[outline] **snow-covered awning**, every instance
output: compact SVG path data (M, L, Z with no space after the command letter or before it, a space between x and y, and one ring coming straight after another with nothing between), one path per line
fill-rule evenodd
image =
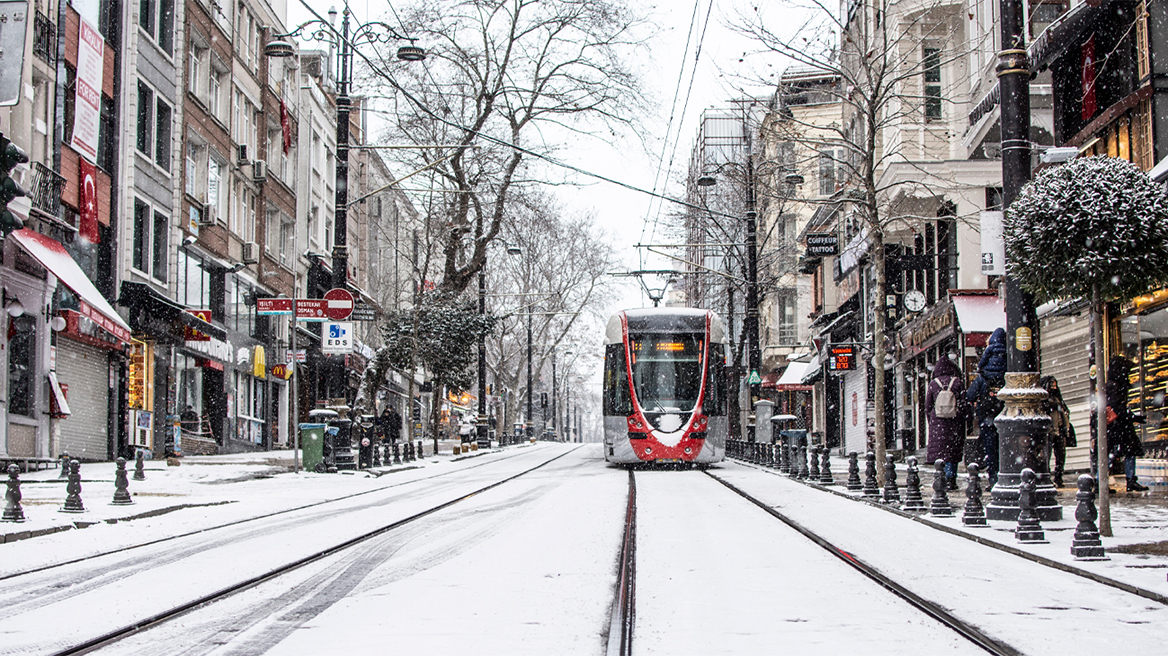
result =
M956 312L958 323L962 332L967 334L976 333L992 333L997 327L1006 328L1006 315L1002 299L997 295L955 295L951 299Z
M1166 156L1149 171L1148 175L1152 180L1153 182L1160 183L1165 182L1168 178L1168 156Z
M802 380L810 364L806 362L791 362L784 371L782 375L771 387L778 391L792 391L811 390L810 386L803 384Z
M131 337L130 328L85 274L60 242L27 228L15 231L9 235L18 245L55 276L65 286L78 296L81 314L92 320L103 329L128 344Z
M809 385L815 382L822 374L822 368L820 362L820 358L819 354L815 354L807 365L807 367L800 382L805 385Z

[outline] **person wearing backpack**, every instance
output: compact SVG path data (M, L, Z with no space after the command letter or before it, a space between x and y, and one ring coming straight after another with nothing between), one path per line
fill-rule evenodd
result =
M983 468L988 477L987 490L996 484L999 470L999 437L994 421L1004 408L1004 404L996 393L1004 386L1004 375L1006 368L1006 342L1004 329L997 327L990 337L979 363L979 375L970 386L966 394L966 399L973 408L974 415L978 422L979 439L982 444L985 457Z
M935 364L926 394L925 409L928 427L927 461L934 464L937 460L944 460L944 469L950 490L957 490L957 464L961 460L964 443L964 430L967 407L965 399L965 390L960 369L949 357L943 357Z

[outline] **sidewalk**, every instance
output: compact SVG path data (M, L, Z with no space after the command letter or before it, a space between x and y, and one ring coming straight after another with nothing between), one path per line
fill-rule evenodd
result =
M145 481L133 481L134 462L126 463L133 505L112 506L116 465L111 462L81 464L81 496L85 511L80 513L60 512L67 495L67 480L59 477L60 469L27 472L20 475L24 522L0 522L0 544L72 530L138 520L135 525L146 523L141 520L170 515L166 521L169 530L177 532L244 519L384 487L380 477L420 469L439 467L465 458L492 452L487 450L451 458L450 452L409 462L363 470L325 474L303 471L294 474L292 450L189 457L179 459L180 466L168 466L165 460L145 460Z

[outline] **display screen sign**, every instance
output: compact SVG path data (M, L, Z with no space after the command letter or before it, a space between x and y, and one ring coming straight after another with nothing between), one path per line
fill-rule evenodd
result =
M855 351L853 346L832 346L830 350L829 369L836 371L846 371L855 369Z

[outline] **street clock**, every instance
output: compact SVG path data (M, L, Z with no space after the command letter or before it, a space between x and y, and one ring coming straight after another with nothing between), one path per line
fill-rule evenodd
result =
M904 305L907 310L911 312L919 312L925 307L926 303L925 295L920 290L910 290L904 294Z

